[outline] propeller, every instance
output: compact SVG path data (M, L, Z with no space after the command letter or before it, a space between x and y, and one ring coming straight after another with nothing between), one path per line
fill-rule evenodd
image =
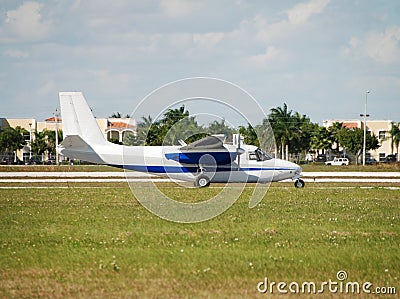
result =
M245 150L241 148L241 138L240 134L234 134L234 144L237 146L236 149L237 156L238 170L240 169L240 155L242 155L245 151Z

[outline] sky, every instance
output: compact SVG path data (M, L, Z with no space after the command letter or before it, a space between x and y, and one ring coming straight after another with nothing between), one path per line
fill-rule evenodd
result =
M325 119L354 119L364 112L365 95L368 90L368 112L372 119L387 119L400 122L400 0L309 0L305 1L281 0L218 0L151 0L147 1L97 0L18 1L0 0L0 117L44 119L50 117L59 105L58 91L83 91L96 117L106 117L115 112L130 114L141 100L154 90L170 82L190 77L211 77L229 81L243 88L257 100L267 114L271 108L287 104L289 109L309 116L313 122L321 123ZM163 102L155 102L147 114L154 115L163 107ZM244 109L251 111L254 107L247 105Z

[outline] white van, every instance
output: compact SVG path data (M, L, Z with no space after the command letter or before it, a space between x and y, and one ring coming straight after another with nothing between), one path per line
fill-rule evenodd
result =
M342 166L347 165L345 166L349 165L349 160L346 158L337 158L335 157L332 161L328 161L324 163L327 165L331 165L338 166L338 165Z

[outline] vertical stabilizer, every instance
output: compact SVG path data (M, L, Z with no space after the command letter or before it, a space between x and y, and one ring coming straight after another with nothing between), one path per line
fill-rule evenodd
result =
M89 144L105 144L107 143L84 97L82 92L60 92L59 94L61 110L63 135L66 137L69 136L79 136Z

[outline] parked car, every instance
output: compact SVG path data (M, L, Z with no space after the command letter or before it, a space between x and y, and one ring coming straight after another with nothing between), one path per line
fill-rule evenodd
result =
M327 165L339 166L349 165L349 160L346 158L337 158L335 157L332 161L328 161L324 163Z
M327 158L326 160L326 155L324 154L318 154L315 160L315 162L326 162Z
M372 158L366 158L365 163L365 164L369 165L373 165L378 163L378 161L376 159Z
M384 161L386 163L388 163L397 162L397 158L396 154L389 154L391 155L387 155Z
M33 157L29 159L28 159L25 164L28 165L38 165L42 164L42 162L40 158L38 157Z
M45 162L46 165L51 165L56 164L56 159L55 158L51 158L46 161Z

